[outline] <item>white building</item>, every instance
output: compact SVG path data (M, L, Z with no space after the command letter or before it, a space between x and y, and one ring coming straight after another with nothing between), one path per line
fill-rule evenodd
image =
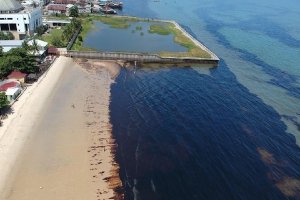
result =
M18 48L22 47L23 40L0 40L0 45L3 49L3 52L7 52L11 49L14 48Z
M41 57L45 55L47 51L48 47L48 43L44 41L36 39L34 40L27 41L27 44L30 46L35 46L36 44L37 49L33 50L35 51L30 51L29 53L35 56L39 56ZM25 40L0 40L0 45L3 49L3 52L7 52L13 48L21 48L24 41ZM33 44L36 43L35 45Z
M26 43L30 46L34 46L34 44L35 42L37 47L36 51L29 52L32 54L36 56L41 56L45 55L46 52L48 48L48 43L44 41L36 39L35 40L31 40Z
M14 100L18 97L21 92L22 91L20 87L11 87L13 88L8 88L5 93L6 96L9 102L13 101Z
M33 34L35 29L40 26L42 25L42 11L40 7L23 7L21 4L14 0L0 0L0 31L9 31L13 33L15 37L15 39L22 39L27 35L31 35Z

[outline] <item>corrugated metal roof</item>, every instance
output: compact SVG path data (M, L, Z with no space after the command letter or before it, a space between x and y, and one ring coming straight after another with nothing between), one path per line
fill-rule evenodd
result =
M11 87L13 88L9 88L7 89L5 94L8 96L9 95L10 96L20 93L21 89L18 87Z
M8 88L16 87L20 85L19 82L11 80L10 81L9 83L7 80L7 82L3 84L1 82L2 86L1 84L0 89L1 92L5 92Z
M0 40L0 46L4 46L2 47L7 46L21 46L23 42L23 40Z
M14 0L0 0L0 11L16 11L22 9L23 7L20 3Z

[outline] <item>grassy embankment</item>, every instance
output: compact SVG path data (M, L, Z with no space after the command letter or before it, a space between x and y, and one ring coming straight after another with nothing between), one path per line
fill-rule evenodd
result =
M186 52L160 52L159 55L163 57L196 57L207 58L211 58L210 54L206 51L201 48L197 45L188 37L184 34L181 30L177 29L175 25L171 23L165 23L165 25L155 24L150 26L149 33L153 33L162 35L166 35L173 34L174 36L174 41L188 49L188 51Z
M44 41L48 42L49 46L54 46L56 45L52 44L53 38L57 37L58 38L62 38L63 30L61 29L55 29L51 30L49 34L43 34L43 35L38 37L38 39L40 39ZM66 42L64 42L65 46L67 45Z

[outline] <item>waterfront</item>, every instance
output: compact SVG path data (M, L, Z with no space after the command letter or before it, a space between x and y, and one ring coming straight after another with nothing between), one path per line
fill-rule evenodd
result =
M121 170L121 178L126 188L126 199L277 199L300 199L300 151L299 147L300 125L300 84L298 55L300 40L299 13L296 8L300 2L291 1L287 4L271 1L247 1L242 4L233 0L225 2L219 0L211 1L195 1L181 2L176 0L164 1L144 1L126 0L125 5L136 5L122 9L124 14L153 18L172 19L177 21L222 59L218 68L188 66L184 68L172 68L123 70L116 83L112 87L111 116L113 131L119 147L117 152Z
M298 57L300 45L299 14L296 8L299 2L289 1L289 5L273 2L250 1L239 4L233 0L223 2L219 0L179 2L175 0L161 1L146 1L128 0L127 4L132 6L123 10L124 14L153 18L173 19L179 22L188 31L206 45L221 58L219 67L187 65L183 67L171 66L142 67L138 65L121 69L116 62L105 68L110 62L97 62L89 65L86 60L76 61L61 57L48 73L19 99L10 124L1 129L1 185L6 187L5 193L1 193L1 199L99 199L122 198L120 185L124 185L125 199L210 199L250 199L281 199L298 200L300 196L300 162L299 133L300 93ZM118 179L118 170L120 166L121 183ZM149 44L134 47L138 50ZM8 174L13 178L6 181ZM111 74L114 65L117 69ZM116 156L117 165L114 159L114 152Z
M115 162L114 155L114 141L112 137L109 113L110 91L110 85L118 74L120 67L116 62L89 62L78 59L76 64L73 59L60 56L39 81L30 86L13 106L13 111L0 130L0 161L1 165L0 178L0 199L18 200L49 199L63 200L68 199L80 200L85 199L123 199L115 189L121 186L118 173L118 166Z

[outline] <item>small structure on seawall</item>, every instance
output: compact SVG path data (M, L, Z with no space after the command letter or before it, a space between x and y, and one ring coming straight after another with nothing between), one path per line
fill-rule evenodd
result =
M123 2L120 2L108 0L109 1L104 0L100 0L99 3L100 6L108 6L112 8L122 9L123 5Z
M107 6L102 7L101 5L99 9L99 10L105 14L117 14L117 12L113 9Z

